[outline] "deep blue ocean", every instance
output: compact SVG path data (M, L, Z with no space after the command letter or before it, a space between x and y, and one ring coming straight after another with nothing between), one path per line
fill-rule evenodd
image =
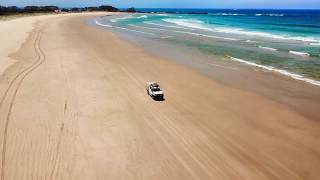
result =
M140 36L150 37L154 36L171 43L192 48L196 48L204 53L217 55L228 57L232 60L274 71L290 76L296 79L307 81L313 84L320 85L320 10L256 10L234 9L136 9L146 14L134 14L120 15L112 17L106 17L99 20L100 23L122 31L126 31L135 35Z
M146 12L155 12L174 13L178 16L181 14L185 14L185 18L199 20L205 24L214 28L230 28L234 33L238 33L235 29L239 30L238 34L241 34L241 30L248 32L247 30L251 30L253 34L261 32L270 33L270 35L277 35L290 38L291 37L316 43L320 43L320 10L252 10L238 9L240 10L232 9L138 9L139 11ZM194 14L196 13L208 13L206 14ZM187 16L186 13L190 13Z

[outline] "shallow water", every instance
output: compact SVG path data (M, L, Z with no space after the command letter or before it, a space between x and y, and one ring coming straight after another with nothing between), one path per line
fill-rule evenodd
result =
M300 11L294 10L288 11L276 10L278 11L258 10L207 10L210 14L143 14L121 15L96 19L99 24L110 26L109 28L129 33L133 33L133 35L160 41L164 41L179 46L183 46L197 49L206 54L217 55L227 57L231 60L240 59L240 62L246 61L248 65L260 65L270 69L271 68L275 69L280 73L290 76L299 80L303 80L316 85L320 85L320 11Z

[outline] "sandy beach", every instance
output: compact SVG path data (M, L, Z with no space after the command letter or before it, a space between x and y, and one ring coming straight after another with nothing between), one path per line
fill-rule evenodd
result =
M87 24L87 19L103 15L92 13L88 14L57 15L29 17L0 22L0 40L7 42L0 45L0 104L1 180L55 179L78 180L96 179L125 180L138 179L155 180L171 179L180 180L197 179L201 180L222 179L250 179L254 180L287 179L320 179L320 125L315 110L308 116L296 111L290 104L280 103L257 93L225 85L182 64L147 53L144 49L122 39L113 33ZM165 91L165 101L154 101L145 92L145 82L157 80ZM299 107L307 104L302 94Z

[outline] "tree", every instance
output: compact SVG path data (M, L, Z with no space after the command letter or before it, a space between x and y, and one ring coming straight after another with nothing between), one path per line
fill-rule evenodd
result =
M15 6L10 6L8 7L4 6L0 6L0 15L7 15L19 13L50 13L57 12L61 9L60 8L56 6L27 6L23 8L22 9ZM106 11L115 12L120 11L116 8L111 6L103 5L104 6L94 7L78 8L76 7L69 9L64 8L60 10L63 12L73 12L92 11ZM132 7L131 12L135 12L134 7L133 9Z
M136 12L135 8L131 7L132 8L129 8L125 11L131 13L135 13Z
M28 6L24 7L23 11L28 13L32 13L39 12L40 8L37 6Z
M104 5L102 6L101 6L98 8L102 11L116 12L120 11L116 8L112 6L108 6Z
M62 8L61 11L62 12L70 12L70 10L66 8Z

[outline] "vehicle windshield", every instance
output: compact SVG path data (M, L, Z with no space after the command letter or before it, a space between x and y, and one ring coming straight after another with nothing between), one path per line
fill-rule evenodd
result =
M153 88L152 91L162 91L158 88Z

